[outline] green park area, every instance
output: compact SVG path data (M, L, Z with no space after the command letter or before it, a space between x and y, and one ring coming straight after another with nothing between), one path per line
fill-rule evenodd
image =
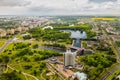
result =
M81 56L79 59L79 61L83 63L84 64L85 64L84 68L84 72L88 74L90 76L88 76L90 80L94 80L98 79L98 78L103 71L107 68L111 66L115 63L116 63L116 58L113 57L113 56L101 54L102 53L98 53L94 54L85 56Z
M73 26L69 26L67 25L63 26L63 24L58 24L60 25L54 24L48 24L54 27L52 28L54 29L47 29L43 30L39 27L33 29L28 31L28 33L30 33L32 37L33 38L39 41L40 40L50 42L54 42L68 44L72 44L72 39L70 38L71 34L72 33L60 31L61 30L76 30L85 31L87 34L87 39L91 39L93 37L97 35L96 33L92 31L92 27L94 27L90 24L77 24ZM26 37L23 38L25 39L29 37L30 36L26 36Z
M87 38L90 39L92 37L96 36L96 33L92 31L93 26L91 24L85 23L87 24L77 24L73 26L71 26L60 24L50 24L55 28L53 29L62 30L76 30L85 31L87 34Z
M4 65L3 68L3 73L1 77L0 75L0 80L6 80L7 77L7 80L10 80L10 77L14 78L11 80L26 80L24 79L31 80L51 80L55 79L57 80L61 80L57 75L52 72L51 73L47 66L45 60L54 55L55 56L61 56L61 54L60 53L48 50L44 50L36 48L35 45L34 45L30 43L23 43L19 42L21 43L12 43L5 49L3 53L1 53L0 58L0 64L3 65Z
M84 64L85 65L83 71L87 74L88 74L89 79L92 80L101 80L99 78L105 74L107 69L112 66L117 62L117 58L116 60L115 55L111 48L111 46L104 46L103 42L100 42L98 46L97 47L93 46L91 47L95 49L95 51L94 49L95 53L90 55L79 56L81 57L77 59L79 60L78 61ZM85 47L87 45L83 43Z
M56 30L51 30L49 29L43 30L39 28L36 28L29 31L29 33L31 33L33 38L37 39L38 40L42 39L44 41L55 41L53 42L61 41L65 42L69 40L70 36L70 33L60 32L62 31Z

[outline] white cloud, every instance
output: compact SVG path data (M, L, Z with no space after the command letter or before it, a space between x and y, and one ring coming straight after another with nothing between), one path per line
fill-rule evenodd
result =
M3 7L10 6L8 7L12 6L10 7L17 6L25 6L30 4L30 1L26 0L0 0L0 6L5 6Z
M120 14L120 0L109 0L102 2L100 2L100 3L89 0L1 0L0 2L0 6L3 6L2 8L0 7L0 13L5 13L7 12L13 14L17 14L14 12L18 11L20 15L21 14L28 14L33 15L31 14L38 15L45 15L50 14L52 15L57 14L55 15L63 14L67 15L67 14L71 15L69 14L89 14L87 15L92 14ZM1 3L3 1L8 1L6 4L5 2ZM10 6L14 5L14 8ZM7 9L6 7L7 5ZM8 9L9 7L9 11Z

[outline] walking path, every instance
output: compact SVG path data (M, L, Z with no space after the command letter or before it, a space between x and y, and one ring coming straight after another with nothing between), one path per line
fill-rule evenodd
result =
M40 80L38 78L34 76L24 72L20 72L25 76L29 76L35 79L36 80ZM18 72L20 71L13 68L11 66L7 65L7 67L13 70L16 70Z

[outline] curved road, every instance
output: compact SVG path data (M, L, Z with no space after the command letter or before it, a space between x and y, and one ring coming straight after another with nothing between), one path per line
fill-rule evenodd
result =
M35 79L36 80L40 80L38 78L34 76L24 72L21 73L24 75L29 76ZM7 67L13 70L16 70L18 72L20 71L13 68L11 66L7 65Z
M7 40L3 46L2 47L1 49L0 47L0 52L1 54L3 50L8 46L10 42L12 42L14 38Z

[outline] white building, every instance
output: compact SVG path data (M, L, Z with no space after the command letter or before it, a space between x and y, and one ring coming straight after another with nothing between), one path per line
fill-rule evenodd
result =
M53 27L51 26L47 26L43 28L43 30L48 29L53 29Z
M76 72L75 74L74 72L73 78L77 80L87 80L87 75L84 73Z
M75 64L75 58L76 54L73 52L70 51L72 50L67 50L64 54L64 65L65 67L69 66L73 66L74 68Z

